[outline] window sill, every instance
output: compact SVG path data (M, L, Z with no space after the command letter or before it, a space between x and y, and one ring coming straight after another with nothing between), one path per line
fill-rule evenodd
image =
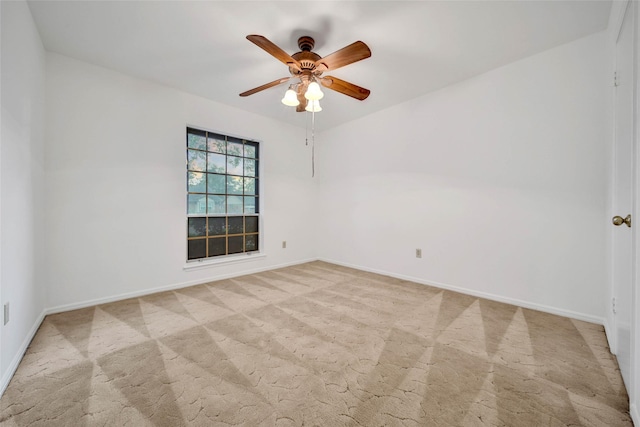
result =
M261 253L243 253L238 255L230 256L220 259L210 259L199 261L194 261L186 263L183 267L183 270L192 270L215 266L224 265L247 262L265 258L267 254Z

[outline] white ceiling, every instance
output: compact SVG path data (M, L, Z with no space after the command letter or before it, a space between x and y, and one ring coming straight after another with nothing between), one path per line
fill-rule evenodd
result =
M322 102L324 110L316 116L316 129L323 130L388 107L550 48L605 29L612 1L279 1L50 1L29 1L29 5L46 49L131 75L157 82L231 106L301 126L305 123L304 115L280 103L287 85L275 87L246 98L238 97L240 92L288 75L287 67L245 39L248 34L261 34L289 53L297 52L297 37L309 34L316 39L315 53L325 56L357 40L365 41L372 51L372 57L327 74L332 75L370 89L371 96L362 102L328 90Z

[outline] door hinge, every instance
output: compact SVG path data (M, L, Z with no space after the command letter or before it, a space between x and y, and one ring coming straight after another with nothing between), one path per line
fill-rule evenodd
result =
M614 71L613 79L613 83L614 87L615 87L619 86L618 79L617 71Z
M612 313L615 314L616 314L616 299L614 296L612 299Z

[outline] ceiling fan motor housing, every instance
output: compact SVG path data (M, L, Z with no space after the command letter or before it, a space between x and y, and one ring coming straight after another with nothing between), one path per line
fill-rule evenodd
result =
M316 62L322 58L321 56L311 51L315 44L314 38L307 36L303 36L298 39L298 45L301 50L291 56L300 63L301 71L290 67L290 71L292 75L297 76L301 74L305 74L305 71L309 71L314 72L316 68ZM319 75L322 73L313 73Z
M299 75L305 71L309 71L313 72L316 68L316 61L320 60L322 57L314 52L306 51L302 51L292 55L292 57L300 63L301 71L295 69L291 67L289 68L292 75ZM318 73L318 75L322 73Z

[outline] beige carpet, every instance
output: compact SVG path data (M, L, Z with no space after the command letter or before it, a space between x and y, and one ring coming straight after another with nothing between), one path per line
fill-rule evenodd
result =
M45 319L1 401L0 421L3 425L102 426L226 426L231 425L268 426L631 426L627 396L615 358L610 354L602 326L582 322L320 262L306 264L49 316Z

